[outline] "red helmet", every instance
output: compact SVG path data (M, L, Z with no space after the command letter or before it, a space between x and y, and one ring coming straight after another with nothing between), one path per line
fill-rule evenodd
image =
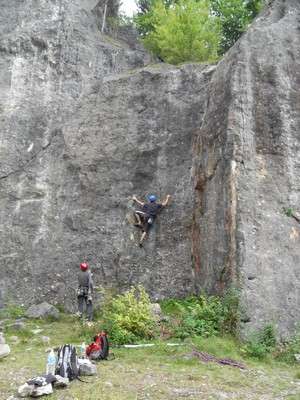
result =
M80 264L80 268L82 271L86 271L87 270L89 266L88 263L85 262Z

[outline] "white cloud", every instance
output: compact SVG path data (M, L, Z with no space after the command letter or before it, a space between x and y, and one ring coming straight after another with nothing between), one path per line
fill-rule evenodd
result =
M121 0L122 5L121 3L120 11L128 16L132 17L131 16L137 11L136 3L135 0Z

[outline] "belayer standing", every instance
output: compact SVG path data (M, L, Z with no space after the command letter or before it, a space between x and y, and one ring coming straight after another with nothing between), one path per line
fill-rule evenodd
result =
M136 196L133 196L133 200L141 206L141 210L137 210L134 212L137 223L134 225L141 228L143 232L140 240L139 245L141 246L146 236L153 224L157 215L163 208L167 206L170 199L170 195L167 195L165 200L161 203L158 203L155 195L152 194L148 196L148 203L141 202L143 201L138 200Z
M81 318L83 316L84 308L86 309L87 318L90 322L93 317L93 304L92 306L93 285L92 276L88 263L85 262L80 264L80 270L78 274L78 291L77 295L78 301L78 314Z

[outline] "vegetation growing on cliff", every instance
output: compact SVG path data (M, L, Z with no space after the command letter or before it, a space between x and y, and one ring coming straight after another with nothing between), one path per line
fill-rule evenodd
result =
M180 0L171 7L166 8L162 1L155 2L151 11L151 18L154 29L143 37L143 41L146 47L167 63L176 64L186 61L197 61L202 62L207 61L212 62L217 61L220 37L220 28L218 19L210 14L209 6L207 0Z
M264 0L137 0L139 11L135 18L135 22L147 48L164 61L174 64L187 61L208 62L215 61L219 55L227 51L238 39L261 9Z

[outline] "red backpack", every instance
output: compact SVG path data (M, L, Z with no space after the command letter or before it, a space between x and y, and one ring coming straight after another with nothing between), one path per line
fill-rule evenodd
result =
M102 332L95 336L94 338L94 342L89 345L86 349L86 354L88 358L95 360L105 360L108 358L109 352L109 344L108 339L106 334L103 330Z

